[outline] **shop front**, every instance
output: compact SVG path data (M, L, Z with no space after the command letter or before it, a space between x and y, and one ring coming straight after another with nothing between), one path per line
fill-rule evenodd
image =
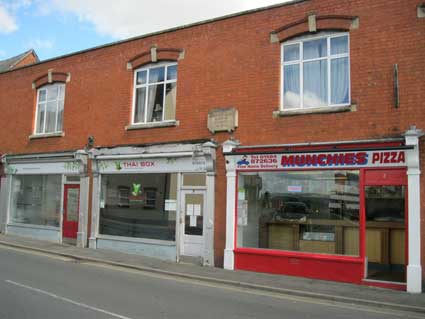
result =
M225 268L248 270L378 286L404 290L416 292L421 283L419 238L419 206L418 158L417 141L402 139L307 145L242 147L233 142L225 146L227 166L227 237L225 256Z
M78 152L20 155L7 155L2 158L5 174L2 182L0 206L2 219L1 224L2 232L37 239L75 244L85 248L87 240L87 217L88 197L87 154L82 151Z
M93 166L93 202L90 247L95 248L111 249L169 260L177 261L187 258L206 265L213 265L214 180L215 145L209 142L201 144L180 144L125 148L125 147L92 150Z

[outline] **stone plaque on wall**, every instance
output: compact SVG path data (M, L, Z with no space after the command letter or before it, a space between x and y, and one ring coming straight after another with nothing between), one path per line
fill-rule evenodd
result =
M230 132L235 130L238 125L238 111L234 108L216 108L210 110L208 114L208 128L212 133L224 131Z

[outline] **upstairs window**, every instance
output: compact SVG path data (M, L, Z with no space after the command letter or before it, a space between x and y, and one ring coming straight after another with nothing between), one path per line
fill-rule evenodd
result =
M133 119L133 124L158 122L175 121L176 103L177 63L162 63L136 70L134 76L134 96Z
M65 84L55 84L47 85L37 90L37 99L36 122L36 134L42 134L55 133L62 132L63 128L64 95L65 93Z
M350 84L349 37L347 33L338 33L334 34L319 35L315 37L308 37L283 43L282 48L282 52L283 110L303 109L310 108L341 106L350 104Z

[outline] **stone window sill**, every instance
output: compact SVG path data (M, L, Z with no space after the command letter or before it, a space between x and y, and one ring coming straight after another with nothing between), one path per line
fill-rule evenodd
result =
M172 121L157 122L147 123L132 124L125 127L126 131L133 130L146 129L153 128L172 127L178 126L179 125L179 121L172 120Z
M33 134L29 136L30 141L31 140L36 139L48 138L57 137L62 137L66 134L63 132L55 132L53 133L49 133L37 134Z
M334 113L349 112L353 112L357 111L357 104L352 104L350 105L342 106L328 107L312 108L308 109L286 110L283 111L281 110L273 112L273 117L280 117L293 116L302 115L317 114Z

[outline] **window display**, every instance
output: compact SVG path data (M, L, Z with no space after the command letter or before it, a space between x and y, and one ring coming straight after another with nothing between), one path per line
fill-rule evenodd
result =
M238 178L238 228L237 237L238 247L263 248L269 249L359 256L359 171L340 170L326 171L259 172L239 173Z
M100 234L117 236L141 238L158 239L162 240L175 241L176 211L169 210L170 205L165 205L166 202L175 201L177 198L177 174L120 174L118 175L102 175L102 185L100 210L99 231Z
M59 227L60 222L61 202L61 175L18 175L13 177L10 222L16 223L51 226Z

